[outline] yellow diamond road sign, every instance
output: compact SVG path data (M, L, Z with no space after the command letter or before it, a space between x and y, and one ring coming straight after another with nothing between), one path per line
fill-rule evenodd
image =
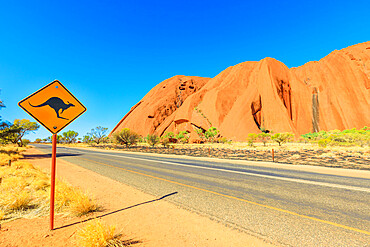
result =
M19 102L18 105L52 133L56 134L87 110L59 81L56 80Z

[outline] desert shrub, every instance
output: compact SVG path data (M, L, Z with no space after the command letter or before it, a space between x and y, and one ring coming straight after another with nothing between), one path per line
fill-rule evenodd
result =
M320 147L326 148L329 143L330 143L330 139L322 139L317 142Z
M207 141L212 142L214 142L216 137L219 135L219 129L218 131L216 127L211 127L206 131L205 131L204 135L207 140Z
M117 133L114 133L113 136L114 141L122 145L126 145L126 147L129 147L136 144L139 140L140 136L136 133L127 128L124 128L124 129Z
M221 137L215 140L217 141L215 142L225 144L226 143L230 144L231 142L231 141L224 137Z
M175 138L175 134L172 132L165 132L163 136L163 137L168 138Z
M280 147L283 143L285 143L293 138L294 138L294 134L293 133L289 133L288 132L284 133L276 133L271 136L271 139L279 144Z
M77 237L77 245L83 247L106 247L121 246L125 245L119 240L120 234L116 235L114 226L109 226L100 219L96 219L87 223L82 229L78 230L76 235Z
M22 146L26 147L29 143L30 145L30 140L28 139L23 139L22 142Z
M262 142L263 142L264 146L266 146L266 144L270 139L271 141L271 135L269 133L261 132L263 133L259 133L257 136L258 139Z
M157 145L160 141L160 139L157 135L153 134L154 135L148 134L146 138L148 144L153 147Z
M311 143L316 143L320 146L326 145L335 146L361 146L370 145L370 130L367 126L359 130L355 129L357 128L342 130L344 131L336 130L326 131L322 131L315 133L308 133L301 136Z
M247 141L249 146L253 146L253 144L256 140L257 138L257 134L253 133L249 133L247 137Z
M201 128L195 127L196 132L201 140L204 140L206 138L205 135L205 131Z
M163 135L160 139L160 142L162 146L167 148L168 146L169 148L170 141L168 137L163 137Z
M176 139L181 143L188 143L189 137L189 133L186 131L181 131L176 135Z

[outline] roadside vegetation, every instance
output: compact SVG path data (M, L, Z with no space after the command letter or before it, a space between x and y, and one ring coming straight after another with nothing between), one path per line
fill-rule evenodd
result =
M20 160L22 157L21 153L26 148L20 148L14 145L10 146L0 146L0 224L6 222L19 218L32 218L47 215L49 211L50 191L50 177L38 168L29 163ZM78 188L74 187L63 181L57 180L56 185L55 209L57 213L73 216L81 216L97 210L97 205L89 196Z
M294 145L301 146L304 144L311 144L308 146L316 146L320 148L347 147L363 147L365 148L370 146L370 129L368 126L358 130L357 129L324 131L309 133L300 136L296 136L292 133L287 132L279 133L268 133L264 132L258 133L249 133L244 142L234 142L223 137L217 128L211 127L207 130L199 128L195 128L198 137L190 143L190 133L186 131L182 131L175 133L170 131L165 133L161 136L154 134L150 134L144 137L127 128L125 128L109 137L106 134L108 129L100 126L93 129L82 138L77 139L78 133L71 130L63 133L57 137L58 143L67 144L83 143L90 146L103 145L122 145L128 148L135 146L146 146L153 147L160 146L167 148L184 145L188 147L200 145L204 147L213 146L218 146L224 144L229 144L224 147L240 146L247 148L270 148L276 146L277 149ZM51 143L51 137L44 139L37 139L35 143Z
M141 243L141 241L135 240L121 240L122 234L116 232L116 227L111 225L107 225L105 222L100 219L95 219L86 223L83 228L79 229L76 234L76 245L83 247L120 247L131 246L138 243Z

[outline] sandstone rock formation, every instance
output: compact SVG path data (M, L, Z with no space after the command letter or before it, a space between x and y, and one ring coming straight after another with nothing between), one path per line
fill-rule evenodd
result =
M272 58L266 58L257 62L245 62L228 68L212 79L190 76L176 76L162 82L155 87L138 103L128 112L111 133L118 131L124 128L129 128L144 136L151 134L163 135L166 131L178 132L184 130L190 132L193 139L197 139L196 128L207 129L211 126L216 127L224 137L235 140L244 140L249 133L259 133L263 129L276 132L292 132L296 134L301 134L314 131L338 129L359 128L370 125L370 42L365 42L338 51L334 51L319 61L309 62L302 66L290 69L280 62Z

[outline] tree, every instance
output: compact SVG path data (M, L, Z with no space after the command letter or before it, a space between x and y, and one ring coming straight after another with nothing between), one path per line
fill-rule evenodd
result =
M156 135L153 134L153 135L148 134L146 138L147 139L147 143L153 147L159 143L160 142L160 138Z
M257 134L253 133L249 133L247 137L247 139L248 145L252 147L254 142L255 142L257 138Z
M21 130L21 128L12 124L8 122L4 121L5 122L0 122L0 143L5 144L9 143L10 142L15 142L15 144L18 143L14 140L16 140L16 136L18 136Z
M106 134L108 130L108 128L105 128L101 126L99 126L92 129L91 128L91 132L87 134L90 135L93 141L94 141L98 144L106 139Z
M41 143L42 141L42 139L40 138L36 138L34 142L37 143Z
M75 143L77 140L78 133L72 130L68 130L70 131L64 132L62 133L63 137L63 138L68 144Z
M140 137L137 133L134 132L127 128L124 128L124 129L117 133L114 133L113 136L114 141L122 145L126 145L126 147L129 147L136 144L138 141Z
M271 135L267 133L263 132L261 134L260 132L257 136L258 139L262 142L263 142L264 146L266 146L266 144L270 139L271 141Z
M287 133L277 133L272 135L271 138L271 139L279 144L279 146L282 146L280 145L286 142L294 137L294 134L286 132Z
M88 144L93 142L93 138L92 137L89 133L84 136L83 137L82 141L83 143L87 143Z
M18 130L13 132L10 137L11 142L15 144L18 144L19 147L23 146L22 138L27 134L31 132L33 132L39 129L40 125L39 125L35 122L31 122L30 120L26 119L15 119L14 122L13 127L12 125L13 130Z

